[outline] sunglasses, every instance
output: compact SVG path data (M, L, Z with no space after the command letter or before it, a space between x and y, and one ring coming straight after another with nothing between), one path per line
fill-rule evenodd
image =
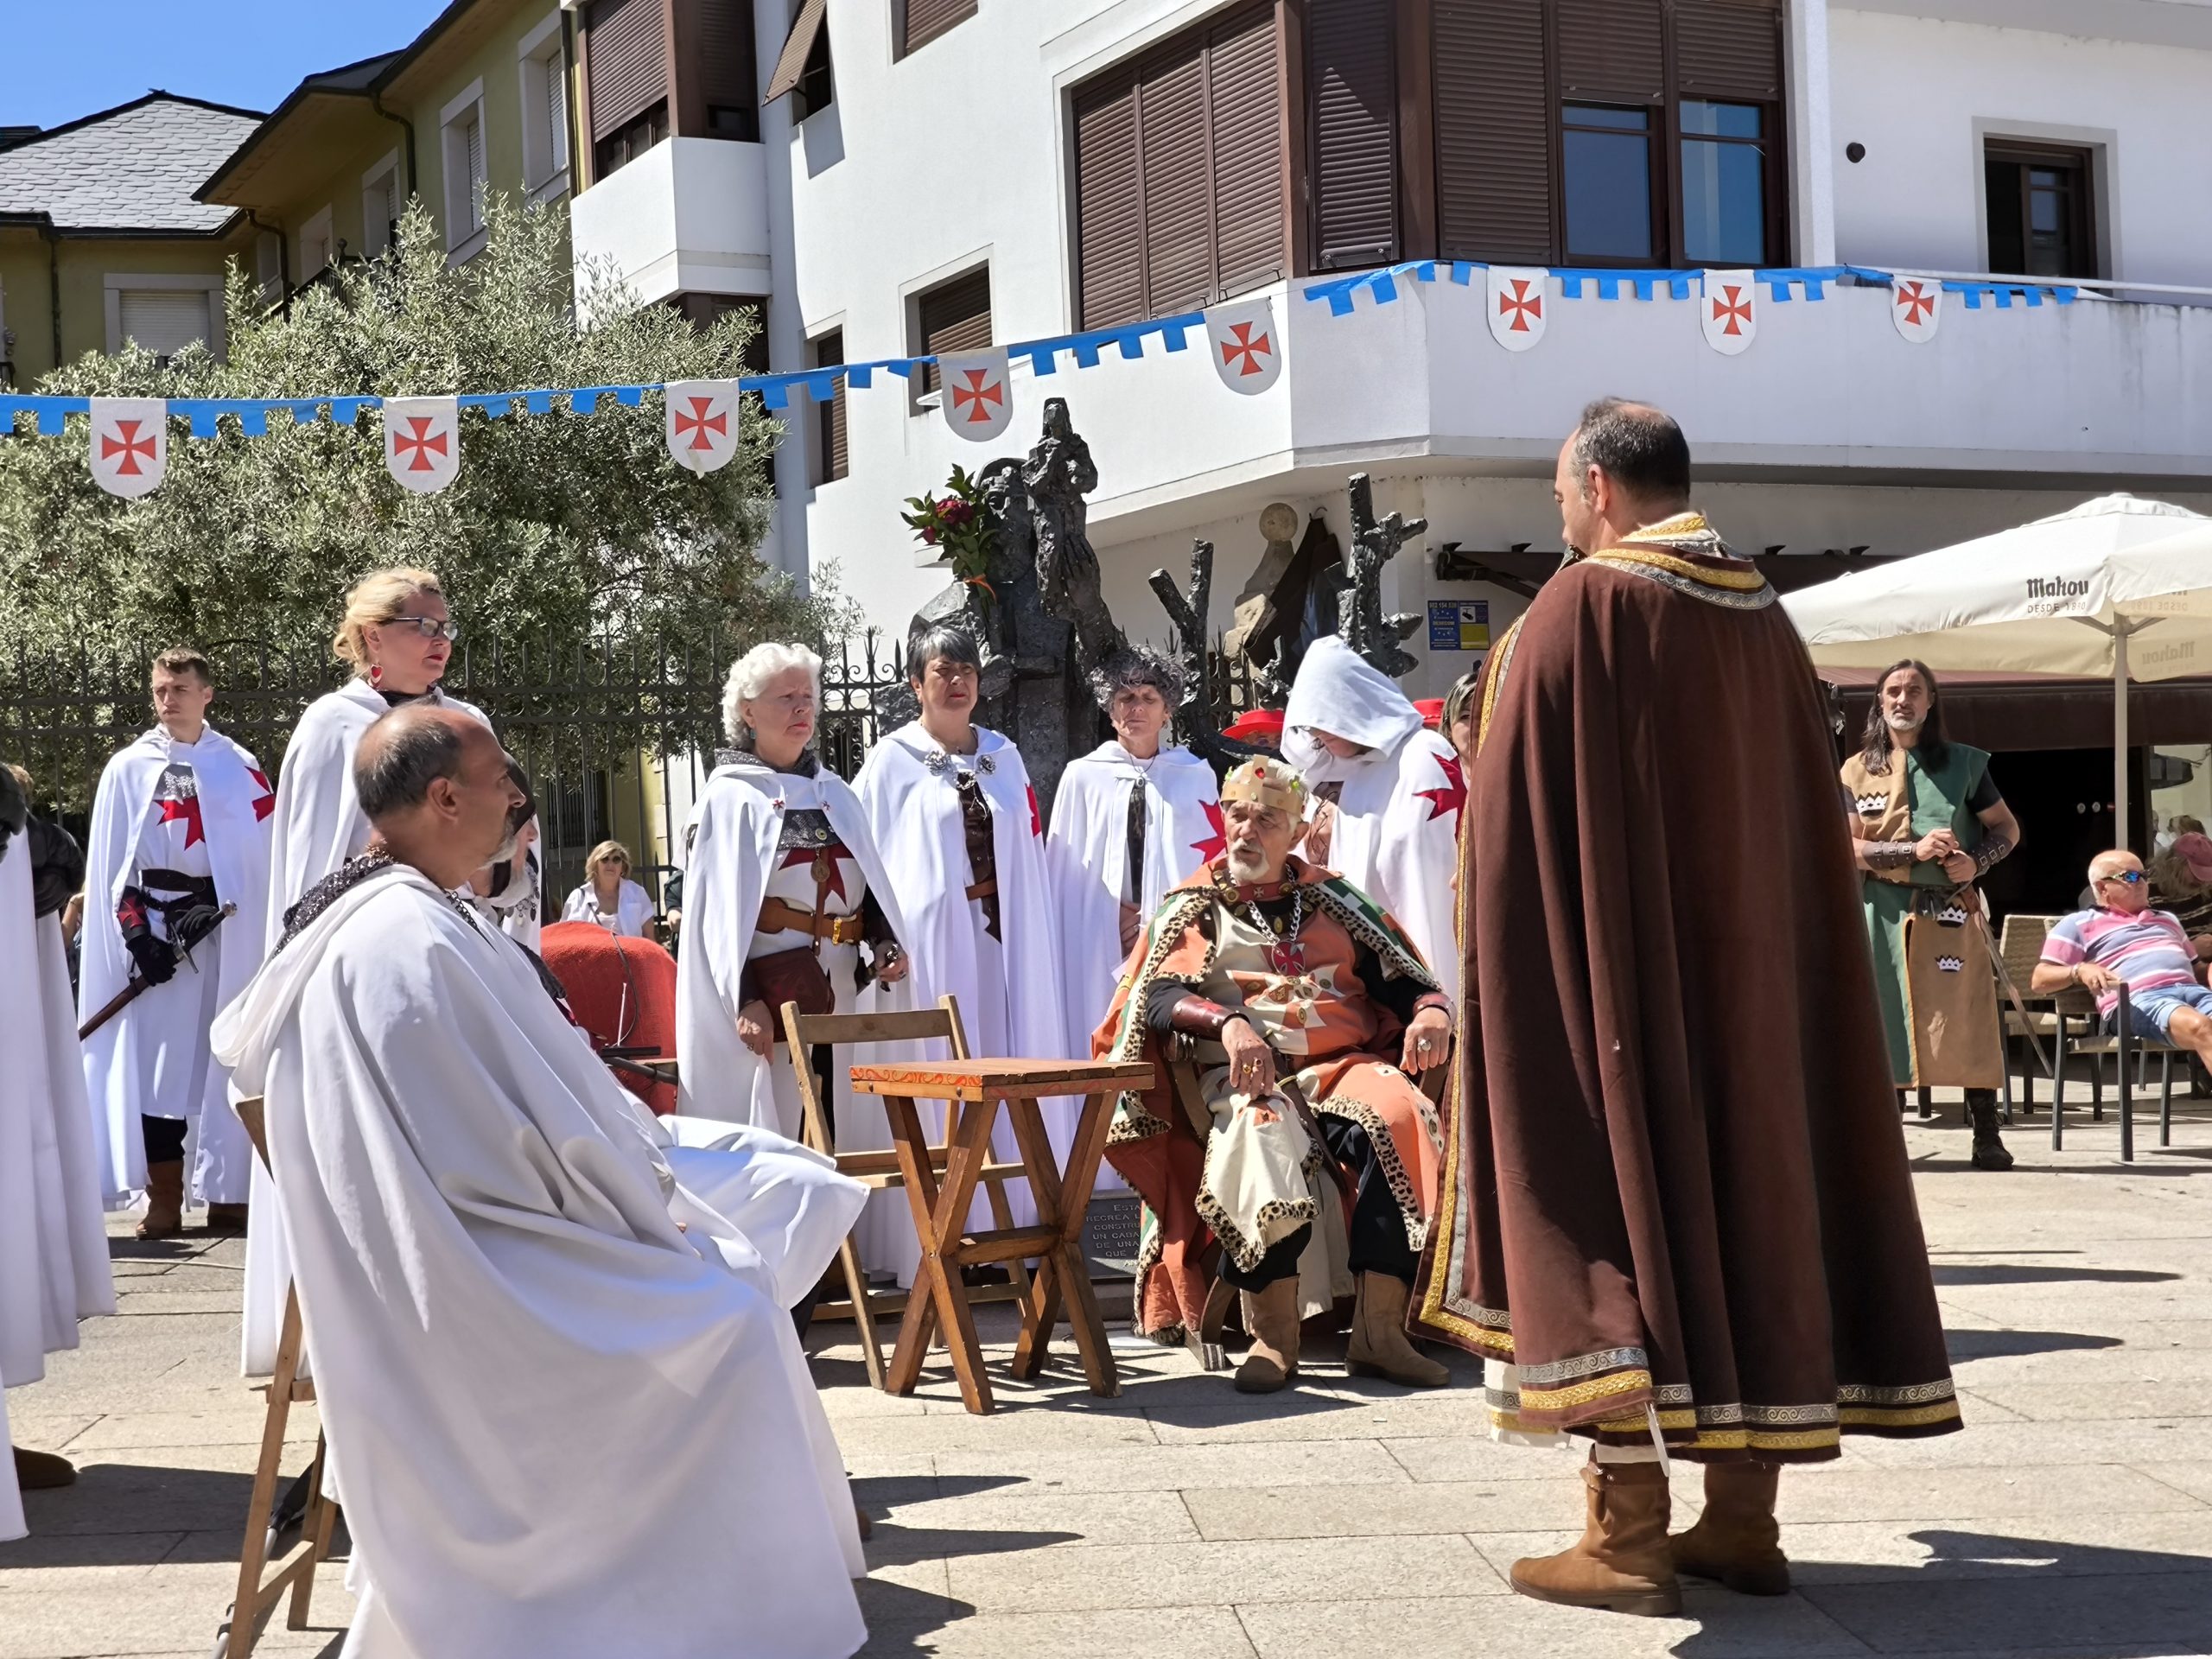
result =
M2147 880L2147 874L2140 870L2127 870L2110 874L2097 879L2101 881L2119 881L2132 886L2139 885Z
M404 614L389 620L384 626L396 627L404 625L413 626L426 639L442 639L450 643L458 641L461 631L457 624L450 620Z

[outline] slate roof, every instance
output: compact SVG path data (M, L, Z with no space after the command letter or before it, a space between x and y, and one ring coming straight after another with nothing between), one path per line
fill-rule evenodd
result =
M234 208L194 201L194 192L254 129L261 115L156 91L126 105L86 117L0 150L0 213L44 213L60 231L214 234L231 220Z

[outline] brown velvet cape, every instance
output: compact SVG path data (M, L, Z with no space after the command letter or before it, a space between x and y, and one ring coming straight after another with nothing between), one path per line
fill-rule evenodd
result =
M1465 1007L1446 1125L1445 1168L1411 1325L1517 1369L1517 1392L1492 1390L1498 1426L1648 1444L1651 1408L1670 1446L1697 1459L1821 1459L1838 1456L1838 1431L1929 1435L1960 1425L1900 1126L1823 711L1805 647L1765 583L1746 563L1681 551L1719 544L1693 514L1575 565L1549 582L1485 668L1459 877Z

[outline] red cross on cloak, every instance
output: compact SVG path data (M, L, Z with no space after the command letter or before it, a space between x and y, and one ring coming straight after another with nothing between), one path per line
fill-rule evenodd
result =
M140 435L141 420L122 418L115 423L115 436L102 435L102 461L114 460L118 454L123 458L116 470L118 476L143 476L137 461L142 457L151 462L157 445L152 434Z
M1740 335L1744 330L1738 324L1749 326L1751 321L1751 303L1740 285L1732 283L1724 285L1721 297L1713 300L1713 321L1719 322L1726 318L1722 332L1730 336Z
M841 868L843 861L852 859L853 855L841 845L833 845L822 849L792 848L779 868L787 868L810 866L818 851L830 859L829 878L823 887L823 892L842 899L847 896Z
M993 383L990 370L969 369L962 372L966 385L954 387L952 392L956 418L976 424L987 423L992 419L993 410L986 406L1004 404L1003 386Z
M268 778L259 768L248 768L248 772L264 792L254 800L252 804L256 822L266 821L275 810L275 797Z
M1530 332L1530 320L1541 321L1543 298L1541 292L1530 292L1531 284L1524 278L1511 278L1509 284L1510 292L1501 292L1498 297L1499 313L1502 316L1510 312L1514 319L1508 326L1509 332Z
M180 799L162 799L158 802L158 823L181 822L187 824L184 846L188 849L205 841L204 823L200 800L197 795Z
M435 471L436 464L429 458L431 452L442 458L448 453L448 436L443 432L433 434L430 429L435 423L435 417L415 416L406 417L410 432L394 435L393 441L395 454L404 455L412 451L405 469L411 471Z
M1428 817L1424 822L1433 821L1448 812L1456 814L1463 810L1467 794L1462 762L1456 757L1440 756L1435 757L1445 779L1443 785L1431 790L1413 792L1432 803Z
M1273 354L1271 341L1265 332L1255 334L1257 325L1248 321L1229 324L1229 332L1235 338L1221 342L1224 366L1233 366L1236 373L1244 376L1265 373L1265 365L1261 359Z
M1031 817L1030 828L1033 837L1041 837L1043 831L1039 800L1033 784L1027 787L1027 792Z
M1226 851L1226 836L1224 810L1217 803L1209 802L1202 804L1212 834L1209 836L1192 844L1192 849L1198 854L1202 862L1208 863Z
M675 416L676 431L679 440L688 434L693 438L688 447L696 451L709 451L715 447L708 434L711 432L717 436L727 436L727 416L721 413L708 415L715 401L710 397L692 397L688 400L692 410L688 416L679 410Z

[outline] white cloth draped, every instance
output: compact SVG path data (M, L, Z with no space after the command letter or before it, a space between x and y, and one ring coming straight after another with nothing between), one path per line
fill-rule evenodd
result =
M643 938L656 911L651 896L640 884L626 879L620 883L615 912L610 915L601 909L594 886L588 880L571 892L565 902L561 919L564 922L581 922L601 926L619 936Z
M1315 640L1301 662L1287 707L1282 754L1313 785L1334 781L1341 785L1328 865L1392 914L1420 949L1443 992L1459 1006L1460 965L1453 925L1452 880L1457 866L1457 835L1466 792L1460 764L1446 741L1427 729L1399 687L1333 635ZM1312 734L1317 728L1366 747L1369 753L1344 760L1330 754Z
M169 982L149 989L86 1041L83 1069L86 1090L105 1122L108 1154L102 1173L105 1200L118 1206L147 1183L140 1115L185 1118L196 1126L190 1188L202 1203L246 1203L254 1158L249 1137L229 1106L228 1080L219 1066L205 1063L209 1020L250 982L264 953L271 850L268 786L256 757L209 725L193 745L178 743L156 727L112 757L102 774L92 814L80 960L79 1018L86 1020L125 988L133 969L115 911L141 864L149 830L158 823L155 787L172 763L190 766L197 791L198 824L219 902L237 906L236 912L199 944ZM155 1077L199 1078L198 1085L174 1095L152 1087Z
M917 721L883 737L869 753L855 785L873 840L905 919L901 938L912 963L906 984L872 996L903 998L905 1006L930 1008L946 993L957 996L971 1052L976 1057L1067 1058L1070 1047L1059 976L1058 933L1037 804L1019 748L1000 734L977 727L975 755L944 758L934 772L928 762L943 751ZM991 811L1002 942L989 938L980 900L965 897L972 879L956 775L973 770ZM862 1225L861 1247L869 1263L892 1267L908 1283L919 1250L904 1194L879 1194ZM889 1147L887 1116L875 1097L855 1096L838 1129L841 1149ZM1063 1163L1071 1145L1078 1107L1073 1100L1049 1099L1039 1103L1048 1136ZM1014 1160L1017 1147L1002 1113L993 1143L996 1157ZM1022 1183L1008 1185L1017 1226L1034 1220ZM917 1109L932 1137L942 1135L943 1106L919 1101ZM993 1225L979 1197L974 1225Z
M267 1103L270 1153L295 1258L321 1413L365 1588L344 1652L352 1659L591 1659L632 1652L670 1659L842 1659L866 1638L849 1578L864 1571L841 1459L775 1283L779 1264L675 1180L648 1113L604 1069L543 993L526 958L410 869L394 866L360 882L280 954L217 1024L218 1052Z
M1137 760L1117 741L1109 741L1065 768L1056 794L1047 851L1054 893L1069 1054L1088 1057L1092 1033L1109 1011L1125 957L1120 940L1120 906L1134 902L1142 919L1149 919L1166 893L1224 849L1217 781L1211 766L1183 747L1166 747L1150 761ZM1131 796L1141 788L1147 797L1144 861L1131 899L1128 828Z
M355 795L352 766L362 736L390 706L379 693L358 678L309 704L289 742L277 782L265 931L267 948L273 950L283 937L285 914L309 888L366 849L372 832ZM242 1319L242 1370L248 1376L267 1376L273 1370L290 1271L289 1249L267 1172L256 1161L252 1174ZM475 707L434 690L430 700L490 723Z

